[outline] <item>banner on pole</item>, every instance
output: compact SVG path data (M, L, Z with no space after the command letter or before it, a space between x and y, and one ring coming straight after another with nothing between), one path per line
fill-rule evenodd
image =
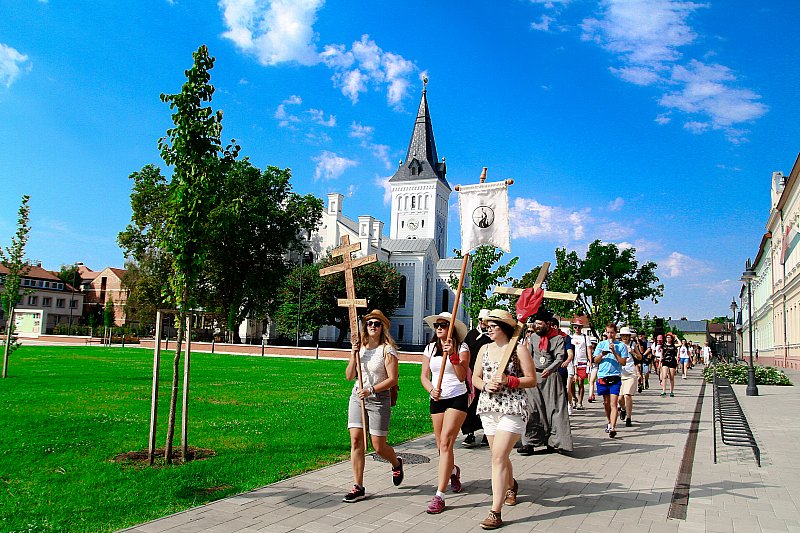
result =
M493 182L471 185L462 185L459 190L459 202L461 225L461 254L467 254L479 246L489 244L510 253L510 234L508 196L508 185L504 182Z

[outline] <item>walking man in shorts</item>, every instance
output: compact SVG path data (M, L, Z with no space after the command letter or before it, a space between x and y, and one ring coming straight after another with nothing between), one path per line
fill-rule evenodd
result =
M573 378L574 382L577 386L577 409L581 410L585 409L583 403L585 391L585 381L588 377L590 353L589 337L583 332L584 322L582 317L575 317L572 322L574 333L571 338L574 349L574 361L575 373ZM571 389L573 385L567 385Z
M606 430L610 438L614 438L616 434L616 424L618 416L618 401L621 385L621 369L626 363L629 356L627 347L621 342L617 340L617 329L616 324L610 323L605 327L606 339L598 344L593 354L593 361L598 365L597 394L602 396L608 424Z

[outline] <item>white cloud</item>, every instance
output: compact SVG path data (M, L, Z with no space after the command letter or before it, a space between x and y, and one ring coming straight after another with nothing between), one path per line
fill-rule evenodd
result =
M555 20L554 18L544 14L541 17L539 22L532 22L530 25L531 29L540 31L549 32L550 30L550 26Z
M690 17L701 8L710 8L709 4L678 0L604 0L596 17L584 19L581 25L583 39L594 42L615 55L620 64L609 69L613 74L628 82L642 86L659 86L665 91L658 104L670 110L678 110L688 115L683 128L693 133L702 133L709 130L722 130L733 143L742 142L746 131L736 129L736 125L758 119L767 112L768 107L759 102L760 96L752 90L736 87L737 77L729 68L718 64L707 64L695 59L684 60L681 49L698 41L698 35L689 22ZM661 113L655 121L662 125L669 122L669 117ZM714 56L713 50L702 57L709 58Z
M277 107L273 117L279 121L279 127L293 127L293 124L300 123L302 119L286 110L287 106L295 106L302 103L302 99L296 95L291 95L288 99L282 101L282 103Z
M384 192L383 197L383 201L384 205L391 205L391 187L389 181L391 177L384 177L376 176L374 180L375 185L382 188Z
M223 19L227 30L222 36L231 40L239 49L256 57L261 64L269 66L289 62L294 62L304 65L315 65L321 60L316 48L317 35L313 30L317 12L324 5L324 0L219 0L219 6L223 11Z
M705 262L691 257L674 250L668 257L657 262L658 268L662 273L665 278L674 278L687 275L708 273L711 270Z
M657 116L654 120L657 124L663 125L667 124L671 122L671 119L668 113L664 113L657 115Z
M586 236L586 226L591 220L589 207L580 210L568 209L561 207L544 205L534 199L516 198L513 202L510 211L510 218L512 233L512 237L535 240L554 241L564 244L573 241L583 240Z
M624 199L621 197L617 197L617 198L608 204L607 209L612 212L621 210L625 203Z
M20 53L19 51L0 42L0 84L4 84L6 87L10 87L15 80L19 76L23 69L30 70L30 65L28 56Z
M283 101L284 104L297 105L302 104L302 98L299 96L295 95L291 95L289 98Z
M325 150L318 156L311 159L316 163L314 178L314 182L321 179L328 180L339 178L347 169L358 165L357 161L348 159L344 157L340 156L335 153Z
M363 125L354 121L350 127L350 131L348 135L353 138L363 139L367 140L370 139L374 131L374 127Z
M418 69L412 62L395 53L384 51L365 33L359 41L354 41L349 51L343 44L326 45L319 58L335 72L332 78L336 87L355 104L358 100L361 93L366 93L370 85L385 87L387 92L387 103L397 108L407 93L410 84L409 77Z
M309 109L305 112L310 115L313 122L323 126L330 127L334 127L336 124L336 119L334 115L330 114L327 120L324 117L324 111L316 109Z
M569 4L572 0L528 0L533 4L537 4L542 5L546 8L551 9L555 8L557 6L563 6Z

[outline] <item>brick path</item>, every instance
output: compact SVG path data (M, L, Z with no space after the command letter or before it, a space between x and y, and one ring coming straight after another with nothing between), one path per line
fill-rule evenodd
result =
M601 404L590 404L571 418L576 449L570 456L555 454L524 457L512 452L512 461L521 490L517 507L503 507L504 531L604 532L721 531L800 531L800 456L795 452L800 436L796 413L800 412L800 372L789 372L796 387L760 387L761 397L746 398L743 385L735 389L761 444L763 468L757 468L749 449L720 446L718 464L713 464L711 432L711 386L707 386L697 441L687 520L666 518L701 385L700 370L693 370L690 379L676 381L676 398L661 398L656 388L634 396L634 428L619 427L616 440L606 437ZM489 449L456 449L456 462L462 467L463 493L447 495L447 511L435 516L424 512L434 491L436 455L432 434L396 447L397 451L430 457L430 464L407 465L404 485L393 487L388 465L368 457L365 477L368 499L349 505L340 500L351 485L350 463L341 463L128 529L137 533L292 531L482 531L478 524L486 516L491 501Z

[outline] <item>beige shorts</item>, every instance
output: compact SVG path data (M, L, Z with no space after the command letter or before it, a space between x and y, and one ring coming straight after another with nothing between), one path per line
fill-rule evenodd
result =
M623 377L621 381L620 395L633 395L637 388L638 380L636 376L631 376L627 377Z
M482 422L484 433L489 436L495 435L497 431L503 431L523 435L525 432L526 423L521 416L504 414L496 412L489 412L487 413L481 413L480 416Z

